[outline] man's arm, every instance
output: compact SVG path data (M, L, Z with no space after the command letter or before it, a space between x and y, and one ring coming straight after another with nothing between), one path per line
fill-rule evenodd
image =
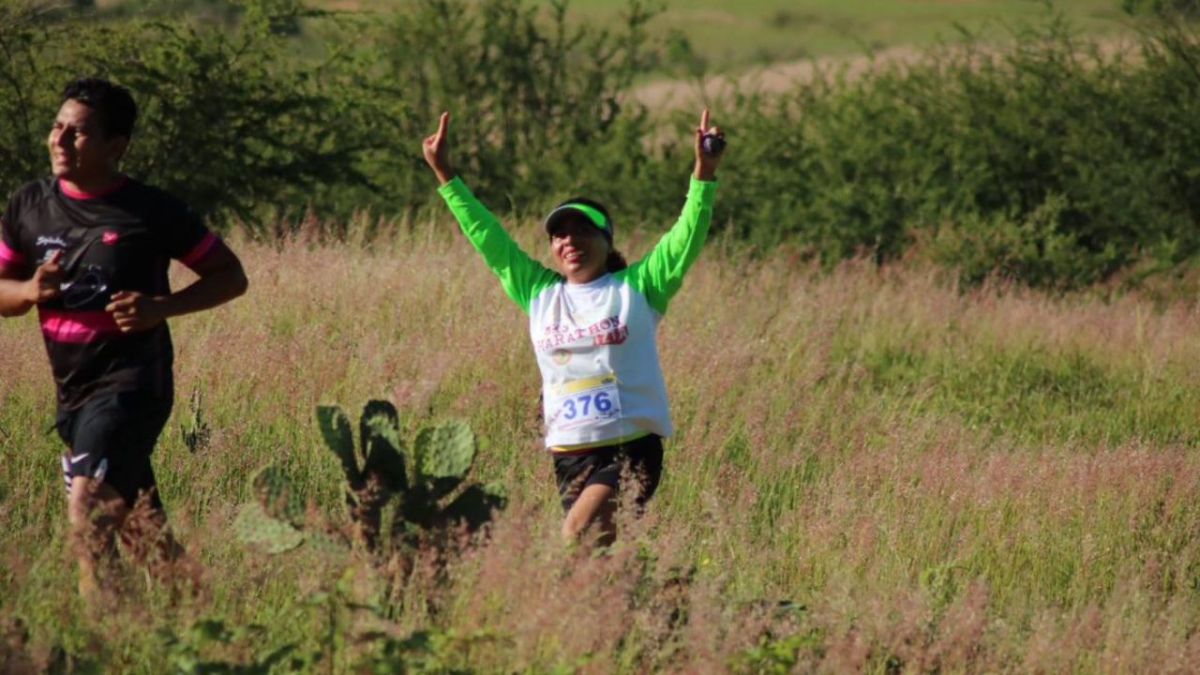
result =
M133 291L120 291L112 295L112 300L106 308L123 332L134 332L148 329L172 317L210 309L230 301L244 294L248 287L248 281L240 260L224 243L218 240L202 259L189 265L199 276L198 280L183 289L166 296L149 296Z
M59 295L62 273L60 263L63 252L57 251L49 260L37 267L32 277L26 279L23 273L22 266L0 262L0 316L13 317L26 314L38 303L50 300Z
M59 294L62 272L59 265L62 255L60 250L34 269L31 276L30 269L33 263L20 250L18 234L15 227L19 216L22 200L15 195L9 201L6 209L0 217L0 316L9 317L24 315L38 303L52 299Z
M12 317L24 315L33 307L26 281L13 266L0 265L0 317Z

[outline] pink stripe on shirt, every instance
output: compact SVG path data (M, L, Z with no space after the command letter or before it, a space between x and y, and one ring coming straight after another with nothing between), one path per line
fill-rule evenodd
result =
M204 259L212 250L219 240L217 236L210 232L190 251L179 259L183 264L191 268Z
M60 179L58 182L61 192L66 196L72 199L79 200L88 200L101 198L112 194L123 188L129 181L128 176L123 175L113 184L106 188L96 192L86 192L72 187L66 182Z
M103 311L73 312L69 311L39 309L39 317L43 334L48 339L54 342L76 344L85 344L112 337L121 333L120 329L110 313Z
M2 241L0 241L0 263L8 264L21 265L25 262L24 256L23 256L18 252L10 248Z

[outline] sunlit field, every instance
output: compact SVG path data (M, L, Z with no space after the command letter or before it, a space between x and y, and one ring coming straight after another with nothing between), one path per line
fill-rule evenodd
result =
M202 664L322 672L647 672L808 672L1187 672L1200 660L1200 458L1193 449L1200 440L1200 319L1194 302L1087 293L1057 297L993 284L963 292L919 262L882 267L851 261L824 275L783 250L754 259L720 238L711 242L664 321L660 345L678 433L668 444L664 483L645 518L623 517L620 541L609 551L564 548L550 459L539 450L538 377L523 317L449 222L401 225L385 241L326 243L303 233L276 246L233 240L251 274L251 293L224 309L175 321L177 406L155 456L160 485L177 533L203 568L203 587L195 595L123 563L111 579L121 598L89 610L79 603L67 543L50 374L33 318L0 323L0 671L51 668L136 673L199 672ZM250 499L249 475L271 461L283 465L319 515L335 526L345 523L337 461L322 447L313 412L319 402L341 402L354 416L369 398L388 398L398 406L406 429L449 418L467 419L480 439L476 478L504 485L510 501L493 526L440 564L431 553L407 571L374 564L363 555L308 544L276 557L241 544L231 533L237 506ZM179 433L195 393L212 436L192 454ZM518 232L527 247L544 250L535 224ZM653 242L642 236L621 243L636 256Z

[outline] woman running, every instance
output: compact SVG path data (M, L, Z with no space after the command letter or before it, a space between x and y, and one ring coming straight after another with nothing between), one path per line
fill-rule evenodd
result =
M662 469L663 439L673 432L656 342L657 326L706 240L716 189L715 174L725 140L718 127L709 128L709 113L705 108L694 137L695 166L682 216L646 257L629 265L613 246L614 223L603 205L582 197L562 203L545 218L550 254L558 271L549 270L522 251L452 169L448 156L449 113L442 113L437 132L423 141L423 155L441 183L439 191L465 234L500 281L507 295L529 315L531 337L542 377L546 446L553 455L558 488L566 515L561 532L572 541L594 522L600 527L598 540L603 545L615 540L614 510L623 466L636 481L635 503L642 508L658 487Z

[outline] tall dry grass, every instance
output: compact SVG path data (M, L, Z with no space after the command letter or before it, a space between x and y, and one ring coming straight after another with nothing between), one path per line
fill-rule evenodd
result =
M227 308L174 321L179 404L155 454L162 491L179 537L205 568L206 593L183 599L133 569L116 579L125 598L95 614L79 607L68 562L49 373L32 318L0 322L0 635L0 662L35 666L95 664L118 672L164 672L188 654L177 638L202 618L264 628L194 647L204 658L251 665L269 647L295 642L299 667L341 673L397 666L495 671L1029 671L1186 672L1200 658L1200 458L1196 456L1200 318L1194 304L1092 294L1053 296L996 286L961 292L921 267L848 263L828 274L796 265L785 252L750 260L723 241L712 242L662 323L661 346L678 434L669 444L664 482L645 519L624 518L622 540L607 553L562 549L550 460L538 450L538 378L524 320L464 240L444 223L406 225L384 240L331 243L301 234L281 245L236 242L252 278L251 294ZM246 476L269 461L280 462L322 510L341 519L338 468L319 441L313 413L318 402L337 401L352 409L379 395L396 401L409 428L433 418L466 417L481 439L478 477L506 485L511 503L486 540L452 563L447 577L424 571L388 579L352 556L311 547L273 558L243 548L229 534L236 506L249 498ZM178 426L193 391L200 391L212 438L195 455L186 451ZM539 252L545 246L532 226L519 239ZM653 242L644 235L627 245L637 255ZM363 600L375 610L352 609L338 598ZM402 643L416 631L429 631L425 643Z

